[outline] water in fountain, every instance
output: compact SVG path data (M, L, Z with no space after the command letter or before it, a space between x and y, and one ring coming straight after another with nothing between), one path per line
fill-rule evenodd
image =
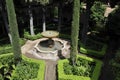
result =
M41 50L44 51L50 51L61 50L63 48L63 44L59 41L49 40L50 39L43 41L39 43L37 47Z

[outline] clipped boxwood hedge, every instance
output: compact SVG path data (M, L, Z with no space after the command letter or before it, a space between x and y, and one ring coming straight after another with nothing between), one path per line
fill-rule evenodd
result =
M26 56L22 55L22 59L23 59L18 65L17 63L17 67L16 65L12 72L12 75L11 80L44 80L45 65L44 61L40 60L37 60L25 57ZM6 65L7 64L11 64L9 63L13 62L13 54L11 53L7 54L0 55L0 66Z
M10 44L6 44L8 45L0 46L0 56L2 54L11 53L12 52L12 48Z
M64 63L68 62L69 63L68 59L60 60L58 62L58 80L98 80L99 76L100 76L101 68L103 63L100 61L99 60L88 57L79 55L76 56L82 59L88 60L89 61L97 63L96 64L93 72L91 78L89 77L80 76L74 75L69 75L65 74L64 70L63 66L64 68L63 64L64 66Z
M0 55L3 54L11 53L12 51L12 47L6 47L2 49L0 49Z
M80 48L80 52L86 54L92 55L98 57L103 57L105 55L107 47L107 45L103 43L95 41L90 39L94 44L93 45L92 43L91 45L94 49L94 45L95 43L97 45L99 46L96 46L95 47L95 48L99 48L97 47L100 46L102 46L101 49L98 50L92 49L91 50L89 46L89 48L80 42L79 41Z
M28 32L25 32L24 37L26 39L31 40L35 40L41 38L42 38L42 37L41 33L39 33L35 35L31 36Z
M11 53L13 52L11 44L7 44L3 46L0 46L0 55L4 54ZM21 38L20 37L20 41L19 39L21 46L25 44L26 42L26 40Z

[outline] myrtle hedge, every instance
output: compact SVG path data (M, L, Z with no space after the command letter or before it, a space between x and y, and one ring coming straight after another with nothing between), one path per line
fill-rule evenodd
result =
M65 63L69 63L69 60L68 59L60 60L58 62L58 68L57 66L58 70L58 80L98 80L99 76L100 76L101 68L103 63L99 60L84 56L78 55L77 54L77 58L80 58L85 60L91 62L95 63L95 66L91 74L91 76L83 76L85 75L80 76L72 74L67 74L66 73L64 69L64 65ZM68 68L71 69L72 69L70 65ZM70 70L70 72L68 71L70 73L72 72ZM83 70L84 70L84 69L83 68ZM79 73L79 72L78 71L78 73Z

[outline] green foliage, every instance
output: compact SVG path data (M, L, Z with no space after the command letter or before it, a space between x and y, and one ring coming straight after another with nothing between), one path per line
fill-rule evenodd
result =
M48 4L50 1L51 0L25 0L25 2L32 2L36 1L36 2L41 4L44 5Z
M73 64L75 63L76 59L76 55L78 52L77 48L78 50L78 42L79 28L79 24L80 20L79 22L80 16L80 0L74 0L73 14L72 26L71 37L71 51L70 58Z
M0 46L0 55L3 54L12 53L13 52L12 48L10 44L5 44L7 45ZM21 45L21 46L25 44L26 40L25 39L21 39L19 40Z
M102 62L98 60L91 58L85 56L77 55L77 59L79 59L80 61L77 60L78 61L77 64L77 65L81 65L82 63L84 66L89 64L92 65L96 66L95 67L91 67L92 71L91 73L90 71L91 76L89 77L90 76L85 77L83 74L83 76L79 76L72 74L66 74L64 69L66 66L67 71L70 72L72 71L68 70L70 69L73 70L73 69L70 68L73 67L74 66L69 66L69 60L66 59L58 61L58 80L98 80L98 78L99 78L102 65ZM79 74L83 73L84 71L85 73L85 67L81 66L82 67L77 67L76 69L76 66L73 68L77 70L75 72ZM82 59L83 61L83 63L81 61ZM90 70L89 68L88 72ZM89 66L85 66L87 67ZM92 63L94 64L91 64ZM67 68L69 68L69 69L68 69Z
M6 54L0 55L0 64L4 65L13 63L13 55L12 57L11 53Z
M84 4L86 3L82 2L80 4L80 12L81 14L84 10L84 7L82 7L86 5Z
M43 5L50 3L49 2L49 0L34 0L42 4Z
M0 75L0 80L4 80L1 74Z
M27 79L33 78L31 79L35 80L44 80L44 76L45 72L44 74L45 70L45 65L44 61L40 60L31 59L24 56L22 56L22 57L24 61L17 65L15 71L14 70L12 80L22 80L26 78Z
M1 79L0 80L8 78L12 80L22 80L26 79L26 80L30 79L37 80L44 80L45 63L41 60L37 60L28 58L24 56L22 56L23 60L15 66L13 62L14 58L13 59L13 54L2 54L4 55L0 55L0 78L3 78Z
M93 64L93 62L88 61L84 59L78 58L76 63L77 64L73 66L68 63L64 63L63 67L64 65L64 70L65 74L69 74L70 75L71 74L80 76L89 77L90 77L92 72L94 71L92 71L94 68L95 64ZM93 68L93 69L92 70L92 68Z
M92 30L94 30L98 32L101 31L105 30L104 22L105 20L104 14L105 10L105 6L103 6L103 3L99 1L95 1L94 4L91 9L92 14L90 16L91 19L94 23L93 22L94 26L93 28L92 26Z
M33 36L30 35L29 32L25 32L24 34L24 38L30 40L34 40L38 39L42 37L43 36L39 33Z
M69 39L67 40L71 39L71 35L63 34L59 34L59 35L60 38Z
M26 42L28 40L26 40L22 38L20 38L19 42L20 40L20 45L23 46Z
M111 69L110 69L113 75L114 79L115 80L120 80L120 50L119 48L115 56L109 63Z
M102 2L98 1L95 1L95 2L92 8L91 9L92 12L91 17L95 22L100 22L104 21L104 17L105 7L104 7Z
M65 62L63 67L64 69L65 74L72 74L72 68L73 70L72 65L68 64L70 63Z
M1 71L0 74L0 76L1 74L3 79L4 77L4 80L8 79L9 80L11 78L11 74L14 69L13 65L9 64L8 64L1 66L0 71Z
M114 80L120 80L120 64L115 61L116 60L111 60L110 63L111 69L109 70L111 70L114 77Z
M27 79L28 80L28 79L33 79L37 77L37 74L38 74L39 64L36 63L28 62L27 61L23 61L17 65L15 70L15 75L12 76L13 77L13 80L18 80L19 79L19 80L24 80L24 79ZM16 75L16 76L15 76Z
M16 18L16 13L15 12L13 0L6 0L7 11L8 15L9 27L10 25L10 31L12 39L12 46L14 55L14 59L17 64L21 59L21 50L20 46L19 39L18 26Z
M98 57L103 57L105 55L107 47L107 45L103 43L95 41L91 39L87 39L91 41L86 41L88 44L85 45L80 42L79 41L80 48L80 52L91 55ZM94 45L93 46L93 44L94 44Z
M12 51L12 47L9 45L3 45L5 46L1 46L0 49L0 56L2 54L11 53Z
M4 80L8 79L9 80L12 72L14 69L13 64L13 60L14 60L12 55L10 53L8 54L0 55L0 74L3 79ZM1 79L0 78L0 80L1 80Z

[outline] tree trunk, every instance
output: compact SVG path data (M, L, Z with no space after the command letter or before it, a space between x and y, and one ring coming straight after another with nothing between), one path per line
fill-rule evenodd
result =
M83 24L82 35L81 40L83 44L86 44L87 37L87 33L89 26L88 13L86 11L85 16L85 22Z
M74 0L73 14L72 28L71 35L71 53L70 58L72 62L73 65L75 65L76 61L76 56L78 52L77 48L78 50L78 43L79 29L79 25L80 11L80 0Z
M83 44L86 44L87 36L87 34L89 26L89 22L91 11L92 10L90 10L94 2L95 1L89 0L87 2L85 16L85 20L83 24L82 35L81 39L82 38L81 40Z
M42 9L43 9L43 32L46 31L46 25L45 16L45 11L46 13L45 9L45 5Z
M60 32L61 31L62 21L62 3L61 1L58 5L58 31Z
M30 22L30 33L32 36L35 35L34 32L34 28L33 21L33 17L31 9L31 6L29 6L29 10Z
M9 23L11 36L12 38L12 44L14 56L14 62L17 64L20 60L21 62L21 52L19 40L18 28L18 24L17 23L15 11L14 7L13 0L6 0L6 2L8 17Z
M3 6L2 2L3 4L2 0L0 2L1 10L0 8L1 12L5 26L8 36L10 40L11 45L12 44L11 33L10 35L9 27L7 19L8 18L4 15L6 14L3 8Z

